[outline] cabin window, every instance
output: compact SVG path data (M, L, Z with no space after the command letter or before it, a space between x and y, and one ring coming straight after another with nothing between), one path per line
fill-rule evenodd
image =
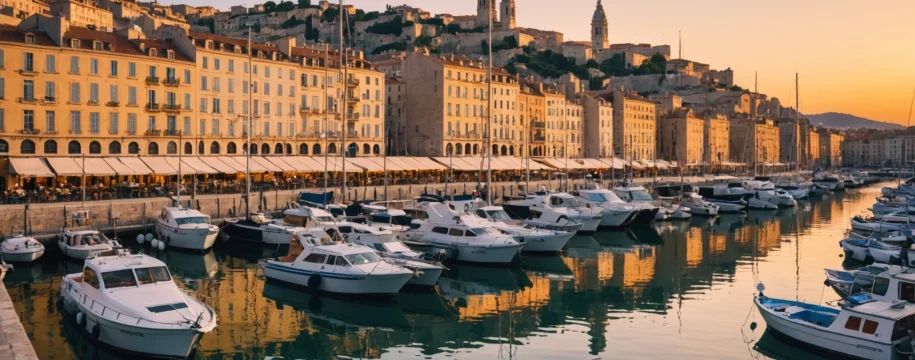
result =
M448 235L448 229L443 227L436 227L432 229L433 233L444 234Z
M872 290L874 294L881 295L886 295L889 285L890 281L888 278L876 277L874 283Z
M339 226L339 231L342 233L352 233L352 227L346 226L341 226L340 228Z
M476 237L478 236L486 233L486 231L480 228L475 228L477 229L470 229L465 232L465 236L470 237Z
M895 341L903 338L909 335L909 330L915 330L915 315L910 315L902 319L897 320L894 325L891 341Z
M337 256L334 264L337 266L349 266L344 257L340 256L338 258Z
M451 228L449 231L448 235L453 236L462 236L464 235L464 231L459 229Z
M857 331L860 329L861 325L861 319L860 317L850 316L847 321L845 325L845 328L851 330Z
M108 272L102 274L102 279L104 283L106 289L118 288L120 287L137 286L137 284L132 270L128 269L120 270Z
M387 248L386 250L383 245L379 243L376 243L372 244L375 249L376 250L380 252L387 252Z
M136 274L137 279L140 284L145 284L157 282L166 282L171 280L169 273L165 267L152 267L148 268L139 268L134 270Z
M365 264L376 263L382 261L379 256L372 252L363 253L348 255L346 256L349 261L354 265L360 265Z
M83 275L83 282L91 286L96 289L100 288L99 287L99 282L97 274L93 269L89 268L85 268Z
M475 212L478 217L486 219L487 217L486 212L480 209L479 209L475 211Z
M908 302L915 302L915 284L911 283L902 282L900 283L899 298L900 300L904 300Z
M862 330L865 334L875 334L876 331L878 327L878 322L873 321L869 320L865 320Z
M325 264L330 265L334 265L337 258L337 256L333 255L329 255L326 259Z
M309 255L302 261L306 262L322 264L325 262L326 256L325 254L316 254L314 253Z

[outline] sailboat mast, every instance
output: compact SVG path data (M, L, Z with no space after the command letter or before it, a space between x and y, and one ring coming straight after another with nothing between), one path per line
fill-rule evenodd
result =
M177 207L180 208L181 206L181 196L182 174L182 152L179 147L178 156L178 169L177 180L176 195ZM179 144L183 143L182 137L179 131Z
M799 76L796 72L796 108L795 125L795 129L794 136L796 137L795 146L795 170L798 183L800 182L800 168L799 164L800 160L799 153L800 155L800 145L799 108Z
M492 116L491 112L493 99L491 98L493 94L492 83L492 34L493 20L492 15L493 11L492 4L493 0L486 0L488 5L487 12L488 24L487 59L488 63L487 70L487 75L488 93L486 97L487 103L487 151L488 155L487 172L487 200L490 205L493 205L492 196L492 169L491 165L492 159Z
M324 131L323 135L324 143L324 168L323 175L324 185L322 199L323 203L326 207L327 203L326 199L328 180L328 138L329 134L328 131L329 127L328 118L327 100L328 90L328 76L329 54L329 45L325 42L324 65L324 77L323 81L325 109L324 110Z
M85 210L86 193L87 191L86 186L85 161L85 154L83 154L82 157L82 180L81 178L82 186L82 205Z
M341 126L341 142L342 180L342 197L344 202L346 202L347 192L347 182L346 163L345 159L347 150L346 147L346 133L348 130L348 121L347 117L349 116L347 109L348 85L344 82L348 81L347 74L347 68L343 36L344 35L343 28L344 18L345 12L343 6L343 0L339 1L338 15L340 43L340 60L343 73L344 86L343 97L341 112L343 113L343 122Z
M254 119L253 115L256 110L253 105L253 92L254 86L252 72L253 74L252 39L253 34L252 31L251 24L248 24L248 72L249 78L248 87L249 103L251 106L248 118L247 127L245 130L245 139L247 150L245 153L246 161L245 177L246 181L245 202L246 218L250 216L250 209L249 202L251 188L250 163L250 154L252 150L250 140L251 134L254 128L253 125Z

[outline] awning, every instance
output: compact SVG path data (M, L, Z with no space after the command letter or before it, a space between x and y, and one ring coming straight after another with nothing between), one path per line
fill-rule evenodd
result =
M382 172L384 169L377 163L368 158L352 157L354 158L346 158L350 163L354 165L362 168L369 172Z
M84 168L85 172L88 176L113 176L117 175L114 169L107 164L102 158L95 158L85 157L85 164Z
M162 175L177 175L177 170L172 167L164 158L158 157L140 157L140 160L145 164L151 169L153 174Z
M265 158L261 156L251 156L251 165L253 170L255 163L257 164L268 172L283 172L284 170L280 167L271 162Z
M181 157L183 164L197 170L197 174L217 174L221 172L217 169L202 161L196 157Z
M290 173L297 172L302 172L296 166L290 163L291 156L272 156L270 157L265 157L265 159L273 164L278 167L282 169L282 172Z
M233 166L229 165L222 161L220 157L199 157L198 159L203 163L204 163L220 173L227 174L234 174L238 172Z
M318 167L318 164L309 157L305 156L290 156L282 160L295 167L298 172L319 172L323 171L323 165Z
M133 170L129 167L121 162L116 158L103 158L106 164L114 170L117 175L122 176L131 175L135 175Z
M82 168L73 158L67 157L51 157L46 159L51 168L59 176L82 176L83 172Z
M118 174L121 175L147 175L152 174L152 170L142 161L136 157L121 157L116 159L111 159L112 161L116 160L120 162L130 169L133 172L129 174ZM114 169L117 171L117 168Z
M225 165L234 169L236 173L245 173L245 166L243 162L245 158L242 158L242 162L237 161L235 157L218 157L218 160L223 162Z
M167 164L172 167L175 171L175 176L180 169L181 175L195 174L200 173L195 168L191 167L184 162L179 160L177 157L165 157L164 159ZM179 162L181 163L179 168Z
M320 172L324 172L325 168L324 164L323 159L320 160L312 157L304 156L296 156L295 160L313 171ZM330 164L329 163L328 168L332 169Z
M9 169L10 173L15 174L21 177L54 177L55 175L47 165L39 158L30 157L28 158L10 158L10 162Z
M256 156L250 156L250 167L249 171L253 173L254 172L267 172L268 170L252 159ZM241 164L242 172L246 171L245 170L246 164L248 162L245 157L234 157L229 158L236 161L237 163Z

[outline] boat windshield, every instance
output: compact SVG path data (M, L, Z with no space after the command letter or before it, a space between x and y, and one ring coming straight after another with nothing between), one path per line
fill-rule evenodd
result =
M321 222L334 222L334 218L330 216L316 216L315 219L316 221Z
M177 225L188 224L202 224L207 223L207 218L202 216L196 216L192 217L183 217L175 218L176 223Z
M125 270L120 270L102 273L102 279L106 289L118 288L120 287L137 286L133 271L130 269L123 269Z
M571 197L562 197L554 196L550 198L550 202L551 206L558 207L572 208L580 206L579 202L575 199Z
M630 190L630 195L633 201L653 201L653 200L649 193L645 190L632 190L631 192Z
M165 267L150 267L148 268L138 268L134 269L137 279L141 285L146 284L158 282L166 282L171 280L169 273Z
M487 234L498 235L502 235L499 231L494 228L470 228L469 231L481 236ZM469 235L467 236L473 236L471 235L467 234Z
M585 194L588 200L588 201L598 203L604 203L609 201L603 194L597 193L588 193L586 194Z
M354 265L359 265L375 263L382 261L382 259L374 253L370 252L362 253L348 255L345 257Z
M497 221L510 221L511 219L508 215L504 210L494 210L492 211L487 211L487 213L492 220Z

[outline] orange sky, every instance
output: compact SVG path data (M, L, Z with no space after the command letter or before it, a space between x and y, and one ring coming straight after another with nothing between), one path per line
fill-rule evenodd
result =
M760 1L696 0L614 1L604 0L603 4L608 16L611 43L640 42L671 45L674 58L677 52L677 31L683 30L683 58L710 64L715 69L731 67L735 72L737 84L745 88L753 88L754 70L759 72L759 91L780 98L784 105L794 105L794 73L801 73L801 110L806 113L843 112L874 119L906 124L915 83L915 1L899 0L852 1L848 0L770 0ZM518 26L555 30L564 33L567 40L589 40L590 20L597 0L516 0ZM434 13L475 14L476 0L398 0L390 4L406 3ZM235 4L252 5L261 1L167 0L162 3L182 2L197 5L209 5L224 9ZM350 0L343 2L367 10L383 10L387 0Z

